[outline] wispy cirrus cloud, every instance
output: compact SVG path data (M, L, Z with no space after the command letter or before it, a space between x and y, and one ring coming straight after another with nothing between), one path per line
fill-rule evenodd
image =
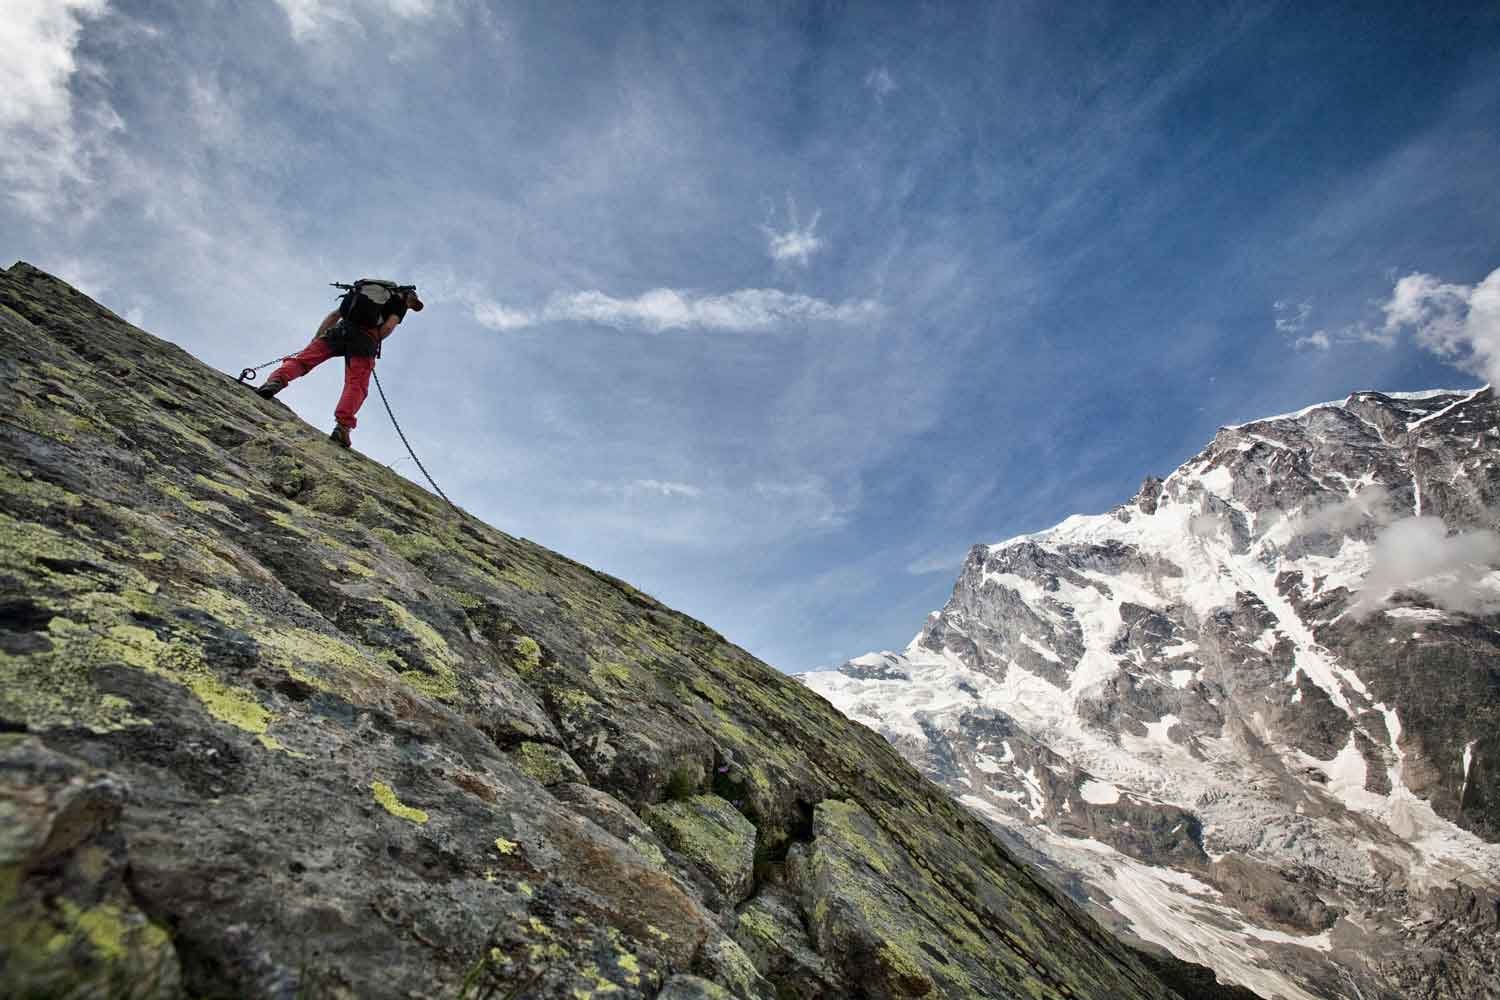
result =
M794 538L824 537L846 526L860 504L859 488L814 475L784 478L757 478L751 470L715 470L711 481L688 481L666 478L631 478L628 473L614 478L564 482L556 491L566 507L568 527L591 534L602 531L617 536L625 546L670 543L696 551L729 550L747 545L760 546Z
M437 7L437 0L277 0L278 4L287 15L293 37L300 42L312 41L334 30L343 29L360 30L366 19L419 20L433 16Z
M960 549L956 548L933 552L912 561L904 567L906 574L919 576L937 573L952 574L957 572L964 564L969 548Z
M800 520L823 529L840 527L848 522L849 518L858 505L857 491L841 497L836 494L831 484L823 477L811 475L796 481L758 481L752 484L751 491L758 500L775 507L796 511Z
M670 499L695 500L704 496L704 489L695 485L670 480L650 479L638 479L625 482L611 483L594 482L589 484L590 488L603 494L631 499L642 497L656 497Z
M1330 350L1339 336L1324 329L1308 331L1309 321L1313 311L1312 301L1299 301L1277 300L1272 307L1275 329L1291 342L1295 350Z
M840 303L772 289L744 289L721 295L706 295L660 287L633 298L618 298L596 290L560 295L538 310L515 309L490 300L476 300L471 303L475 321L492 330L512 331L554 322L589 322L620 329L658 333L670 330L699 330L715 332L760 332L787 326L830 323L847 324L873 320L881 314L881 305L871 300L856 300Z
M696 486L685 483L652 479L643 479L634 481L626 486L628 491L651 493L669 498L698 499L703 495L703 490Z
M815 233L821 214L820 210L816 211L805 227L800 223L795 201L788 196L787 203L787 228L780 230L771 225L762 225L761 229L768 241L768 252L776 263L795 264L807 267L811 257L824 246L824 241Z
M1273 305L1274 320L1276 329L1283 334L1294 335L1302 333L1312 312L1312 303L1308 301L1296 302L1278 299Z

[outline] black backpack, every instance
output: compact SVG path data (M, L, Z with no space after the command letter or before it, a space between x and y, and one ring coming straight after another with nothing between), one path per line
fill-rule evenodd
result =
M334 287L343 289L344 293L337 310L341 317L360 327L377 327L393 310L388 308L393 299L415 290L415 286L405 286L383 279L362 278L352 284L334 283Z

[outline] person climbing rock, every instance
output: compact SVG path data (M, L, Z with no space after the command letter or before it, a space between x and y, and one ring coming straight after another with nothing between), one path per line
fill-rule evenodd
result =
M345 357L344 387L334 411L336 424L329 439L346 448L351 446L351 433L357 425L356 414L367 397L370 378L383 343L409 311L421 311L423 307L414 285L401 285L378 279L363 279L350 285L336 285L346 291L339 306L323 319L312 342L300 352L287 358L256 392L265 399L272 399L289 384L331 357Z

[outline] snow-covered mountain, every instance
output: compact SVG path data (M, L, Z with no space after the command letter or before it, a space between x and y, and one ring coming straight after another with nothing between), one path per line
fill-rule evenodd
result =
M950 599L902 653L873 653L802 679L848 715L880 732L970 808L1031 853L1061 885L1125 938L1161 947L1269 998L1500 998L1500 533L1500 404L1488 389L1407 394L1357 393L1346 400L1221 430L1208 448L1163 480L1149 478L1132 501L1106 514L1072 517L1050 530L972 549Z

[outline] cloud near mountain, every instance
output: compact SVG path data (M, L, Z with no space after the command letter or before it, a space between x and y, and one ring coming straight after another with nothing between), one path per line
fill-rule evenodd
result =
M1445 610L1476 615L1489 615L1500 612L1500 544L1500 533L1484 529L1450 534L1441 518L1427 516L1405 518L1385 528L1374 545L1371 566L1352 614L1361 619L1385 606L1398 590L1416 590Z
M1500 269L1496 269L1476 286L1447 283L1427 274L1413 273L1399 280L1389 300L1382 307L1385 317L1384 330L1393 334L1404 329L1412 330L1419 344L1463 370L1479 375L1493 384L1500 381Z

